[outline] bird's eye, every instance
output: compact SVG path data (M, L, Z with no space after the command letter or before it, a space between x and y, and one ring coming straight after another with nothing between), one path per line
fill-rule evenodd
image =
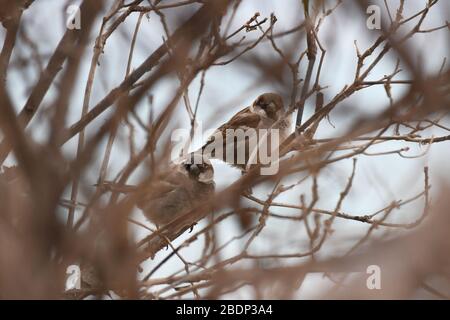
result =
M267 107L267 103L264 102L266 101L260 100L259 99L258 104L262 109L265 109Z

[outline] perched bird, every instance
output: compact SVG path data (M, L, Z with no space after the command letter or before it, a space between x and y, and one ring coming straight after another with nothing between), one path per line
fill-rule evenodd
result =
M251 106L245 108L236 114L227 122L218 128L201 149L202 153L209 158L213 158L220 159L244 171L248 170L248 166L260 162L258 148L261 139L264 135L264 130L258 129L265 129L270 135L266 136L269 153L276 148L278 148L280 143L287 137L289 132L290 122L285 113L282 97L275 93L264 93L257 98ZM270 136L274 129L278 131L278 143L273 143Z
M104 182L102 186L112 191L128 194L121 202L135 205L142 210L144 215L152 222L159 227L163 226L192 209L213 194L215 189L214 175L214 171L213 167L208 159L198 154L191 153L187 158L178 163L172 163L167 169L136 186L123 185L119 186L109 182Z
M137 205L149 220L159 226L165 225L181 215L185 213L209 197L213 193L215 188L214 177L214 170L209 160L198 154L192 154L189 158L182 161L181 163L172 165L167 172L138 191L137 200Z

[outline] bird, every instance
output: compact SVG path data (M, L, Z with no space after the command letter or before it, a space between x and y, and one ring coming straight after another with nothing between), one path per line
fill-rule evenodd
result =
M137 207L141 209L147 219L159 227L164 226L209 198L215 192L214 169L208 158L203 157L199 154L193 153L178 164L173 164L160 178L146 186L139 193L137 200Z
M235 167L241 169L242 173L245 173L251 165L260 162L258 149L262 135L257 131L260 129L267 129L269 134L267 137L268 148L269 152L275 148L278 148L280 143L286 139L289 133L290 125L290 121L288 116L285 111L282 97L276 93L268 92L258 96L251 105L243 109L237 113L228 121L222 125L210 136L205 144L196 152L200 151L209 158L222 160ZM273 141L269 137L274 129L278 129L279 137L278 144L269 144ZM237 133L240 128L246 135L239 136Z
M165 170L143 181L136 186L124 185L118 185L112 182L102 182L102 187L114 192L126 193L126 197L122 199L121 204L130 204L139 208L147 219L159 228L165 226L175 219L181 216L213 195L215 190L214 173L214 168L209 160L199 154L192 153L182 159L175 160Z

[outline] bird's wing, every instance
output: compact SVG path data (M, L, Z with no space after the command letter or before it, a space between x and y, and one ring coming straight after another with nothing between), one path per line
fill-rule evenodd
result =
M206 143L203 147L203 149L212 142L214 141L214 137L217 133L221 133L224 138L226 135L226 130L229 129L235 130L238 129L242 129L244 130L252 128L257 128L261 122L261 118L258 114L251 112L249 107L247 107L235 114L230 120L219 127L212 136L209 137Z
M221 126L218 130L223 131L227 129L248 128L257 128L261 120L260 116L258 114L251 112L249 107L247 107L242 110L234 115L229 121Z
M150 201L166 197L170 194L176 192L176 190L186 186L188 183L187 177L176 171L167 172L165 176L153 181L139 191L140 195L138 197L138 205L140 208L142 203L147 203Z
M166 197L177 190L178 186L169 182L163 181L155 181L148 186L139 193L137 200L137 206L142 209L148 206L152 202L158 199L161 199Z

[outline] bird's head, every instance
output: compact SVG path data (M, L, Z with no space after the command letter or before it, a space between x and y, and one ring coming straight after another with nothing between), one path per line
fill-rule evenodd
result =
M283 100L281 96L275 93L264 93L257 98L254 102L252 106L253 111L259 114L264 115L274 120L278 120L283 112L284 110L283 104Z
M214 184L214 170L212 165L208 158L197 153L191 153L187 159L182 162L182 166L185 171L189 177L201 183L208 184Z

